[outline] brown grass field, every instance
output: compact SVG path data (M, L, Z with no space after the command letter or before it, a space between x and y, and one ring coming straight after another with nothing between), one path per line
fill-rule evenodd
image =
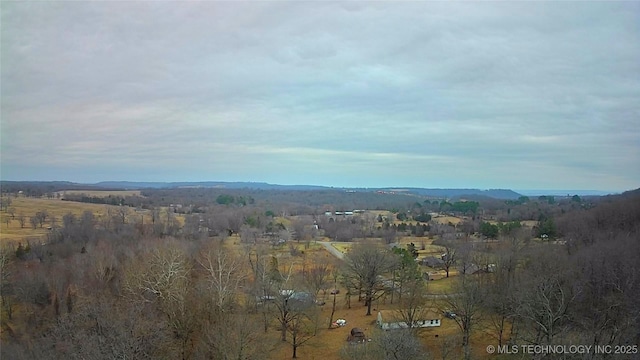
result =
M14 242L20 242L30 238L44 238L48 232L47 227L51 226L51 220L54 216L57 226L61 226L63 216L69 213L79 216L86 211L91 211L98 220L102 217L107 215L110 210L115 211L119 206L65 201L57 199L17 197L11 199L11 205L8 207L14 209L14 218L8 212L3 210L0 214L0 243ZM48 215L47 221L42 228L38 227L34 229L28 219L40 211L46 211ZM151 222L151 215L149 211L142 211L138 212L132 208L128 208L130 221L139 221L143 218L145 222ZM25 223L23 228L21 228L18 218L21 214L25 216ZM176 218L181 224L184 223L184 217L177 214ZM104 196L108 196L107 192L102 192ZM120 191L108 192L111 193L120 193ZM9 221L7 225L7 218Z
M12 198L11 208L16 209L12 220L9 213L5 211L0 212L0 242L18 242L30 237L40 238L46 235L48 231L45 227L49 226L49 219L43 228L38 227L34 230L29 221L30 217L35 215L39 211L46 211L50 217L54 216L59 226L63 216L69 213L80 215L85 211L92 211L97 217L107 213L107 205L82 203L64 201L57 199L46 199L20 197ZM21 228L18 218L22 214L26 217L24 228ZM6 221L7 217L10 219L8 226Z

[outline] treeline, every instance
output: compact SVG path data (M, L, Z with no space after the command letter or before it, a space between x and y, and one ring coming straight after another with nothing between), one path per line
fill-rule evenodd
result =
M144 189L141 194L146 197L150 206L166 206L170 204L190 204L200 208L216 204L242 205L254 204L270 208L277 213L285 212L292 215L317 215L331 209L339 210L372 209L384 210L393 208L406 209L419 198L406 195L378 194L374 192L347 192L340 190L267 190L241 189L235 190L211 188L187 188L183 189Z
M578 206L559 214L544 214L549 222L557 224L555 237L561 241L553 243L535 240L522 228L513 223L494 225L485 222L481 224L482 231L494 234L497 241L485 244L468 237L440 239L436 243L444 247L441 265L447 272L455 267L461 275L452 296L447 298L446 305L450 311L457 314L455 319L463 336L464 345L474 333L482 331L492 335L500 345L573 345L621 347L638 354L632 347L640 341L640 275L640 191L634 191L622 195L603 198L597 205L587 208ZM545 359L585 358L583 354L572 356L548 354ZM589 359L607 359L609 355L591 353ZM464 351L465 358L471 358L469 346Z
M57 192L61 192L67 190L88 190L86 191L96 190L107 191L120 189L101 187L92 185L72 183L73 182L59 181L42 182L36 181L0 181L0 187L2 195L15 194L19 193L23 196L30 197L45 197L53 198Z
M80 194L77 195L73 194L68 194L61 199L64 201L74 201L78 202L98 204L115 205L125 205L125 201L123 197L115 196L110 195L105 197L91 196L84 195Z

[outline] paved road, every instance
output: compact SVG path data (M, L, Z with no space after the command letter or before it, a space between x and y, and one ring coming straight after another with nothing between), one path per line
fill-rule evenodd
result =
M341 260L344 260L345 254L344 254L333 246L331 244L338 243L340 242L320 242L330 253L336 257Z

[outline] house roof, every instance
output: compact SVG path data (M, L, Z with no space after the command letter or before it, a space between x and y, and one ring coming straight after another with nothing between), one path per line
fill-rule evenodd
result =
M422 259L422 262L426 264L440 265L444 264L444 261L442 259L431 256L430 257L426 257Z
M385 322L392 322L403 321L402 317L398 310L392 310L380 310L379 312L382 316L382 320ZM441 319L442 315L437 311L433 309L426 309L422 312L422 316L418 316L422 319L419 320L430 320Z

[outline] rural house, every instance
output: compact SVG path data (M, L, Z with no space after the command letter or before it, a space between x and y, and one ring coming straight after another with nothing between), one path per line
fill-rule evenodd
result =
M392 310L382 310L378 312L376 325L383 330L402 329L406 329L410 327L401 317L398 311ZM418 319L414 325L414 327L419 327L423 328L432 327L439 327L441 324L440 316L436 312L428 311L423 313L422 319Z
M421 260L421 262L423 266L428 266L437 269L444 267L445 262L441 259L431 256L430 257L426 257Z

